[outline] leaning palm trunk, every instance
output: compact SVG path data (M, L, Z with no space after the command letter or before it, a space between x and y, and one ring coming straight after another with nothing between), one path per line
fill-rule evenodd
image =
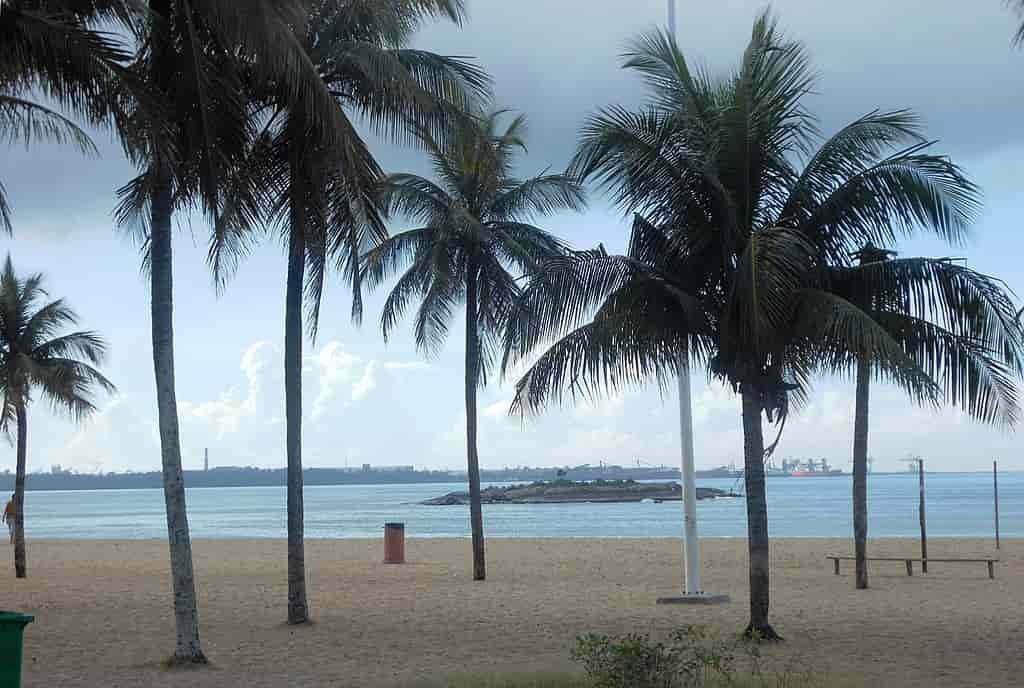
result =
M870 360L863 356L858 359L856 375L856 400L853 457L853 516L856 566L856 589L868 589L868 575L866 557L866 545L868 525L867 518L867 474L869 393L870 389Z
M24 502L26 471L27 447L27 422L26 411L23 405L18 405L17 412L17 458L14 503L16 511L15 516L15 564L16 578L27 578L26 549L24 533Z
M304 561L304 515L301 440L302 406L302 307L305 266L305 198L299 160L292 159L288 268L286 290L285 363L287 479L287 516L288 624L298 624L309 621ZM300 155L296 150L292 157Z
M174 660L201 663L206 661L201 649L192 553L182 467L175 385L173 338L173 283L172 232L173 193L170 175L163 161L155 161L157 177L152 194L150 213L151 325L164 491L168 529L176 634ZM153 84L163 95L169 92L174 73L172 49L165 41L156 40L153 45L152 68ZM171 16L171 0L150 0L150 9L156 17L167 18Z
M175 387L173 336L172 238L171 233L172 199L170 184L164 180L153 193L150 235L152 342L157 396L163 479L168 528L176 633L175 660L202 663L206 660L201 649L191 543L187 516L185 490L183 477Z
M157 394L163 477L169 539L175 616L177 636L175 654L176 659L200 662L205 661L200 645L191 543L187 516L185 492L182 468L175 386L174 367L172 305L171 195L169 185L165 185L154 194L150 239L152 298L152 343Z
M478 280L477 269L474 261L470 258L466 283L466 318L465 387L467 447L467 469L469 486L473 559L473 580L485 580L486 574L479 463L477 448L477 403L476 399L480 365L479 358L477 286Z
M779 639L768 620L770 597L770 565L768 523L764 466L764 443L762 427L762 406L759 392L751 386L745 384L742 389L742 415L744 435L745 481L747 509L750 601L750 621L745 633L749 636L772 640Z

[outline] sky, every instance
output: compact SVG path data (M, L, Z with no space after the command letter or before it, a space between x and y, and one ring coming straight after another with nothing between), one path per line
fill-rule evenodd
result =
M1024 211L1023 51L1011 47L1015 16L998 0L863 0L857 3L781 0L772 5L786 33L805 42L820 80L807 102L826 134L873 109L913 108L923 117L936 149L952 157L985 191L985 205L964 247L919 241L898 247L902 255L962 256L974 268L1000 277L1018 294L1024 293L1024 241L1019 230ZM21 273L43 271L51 295L67 298L80 315L82 327L102 332L111 349L103 369L119 388L116 396L98 398L98 414L77 426L40 403L29 411L28 470L41 472L56 464L79 471L156 471L160 464L149 331L148 286L140 272L139 250L111 219L116 190L133 175L108 133L98 132L101 156L89 159L51 145L0 149L0 174L14 208L15 237L0 239ZM195 220L183 223L175 237L175 333L177 384L184 468L199 468L208 447L212 465L284 466L283 356L285 258L281 243L273 240L256 250L221 295L215 292L205 260L208 226ZM455 324L443 353L429 360L417 353L408 323L384 343L378 323L383 292L368 296L363 326L352 325L344 285L336 278L328 290L317 341L306 343L304 374L304 461L307 466L392 465L459 469L465 466L461 325ZM440 53L473 57L494 76L496 104L527 114L529 152L520 165L522 175L564 168L573 151L579 127L588 115L604 105L638 106L645 96L637 78L619 68L627 40L664 22L665 0L469 1L470 19L463 27L429 26L417 36L417 46ZM653 385L601 400L552 409L536 418L509 417L510 384L494 381L480 393L480 459L483 467L572 465L602 461L627 465L674 465L679 461L677 396ZM877 385L872 392L870 451L876 470L901 470L908 455L921 455L931 470L984 470L996 459L1004 468L1024 470L1024 435L977 424L953 409L917 409L897 390ZM810 404L788 422L777 457L823 457L849 471L852 447L853 385L850 379L822 379L813 388ZM749 0L679 1L679 42L690 60L722 75L738 62L762 2ZM695 370L692 377L697 467L743 463L738 397ZM540 224L582 249L603 242L610 252L624 250L628 224L596 191L586 212L546 219ZM422 153L377 141L373 147L386 171L428 172ZM0 444L0 470L15 468L14 447Z

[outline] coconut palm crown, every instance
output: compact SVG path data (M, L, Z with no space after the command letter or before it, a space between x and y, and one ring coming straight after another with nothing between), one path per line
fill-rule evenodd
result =
M502 129L499 124L502 112L459 119L443 144L421 128L419 134L432 162L435 180L407 173L389 176L382 191L382 205L392 214L413 220L419 227L397 233L365 256L363 274L369 286L376 286L395 275L399 276L384 304L381 325L385 338L389 337L403 315L418 301L414 319L416 345L428 354L436 353L445 340L457 306L465 303L465 386L467 429L467 460L470 488L475 580L485 579L484 543L476 433L476 393L501 353L505 318L520 292L518 277L535 270L540 263L562 253L565 247L556 237L531 223L533 218L585 207L582 187L563 174L547 174L523 180L514 175L515 152L525 150L525 118L518 116Z
M1019 359L1020 343L1005 300L965 273L951 280L934 272L923 282L893 284L884 266L856 267L856 253L867 244L888 245L922 230L957 244L965 238L980 201L978 190L950 160L933 152L911 111L870 112L822 142L816 120L802 104L815 83L804 46L783 37L770 13L758 17L739 67L722 80L692 69L673 38L657 33L639 37L627 52L625 66L641 74L652 95L638 111L612 106L587 121L572 169L579 178L594 181L635 218L627 256L609 256L602 248L551 261L524 292L507 329L505 369L515 366L548 340L556 340L518 382L514 407L534 412L562 396L598 393L678 373L680 353L689 356L742 395L751 583L750 635L778 637L769 622L769 553L763 465L766 453L761 417L782 424L793 401L800 402L817 373L848 373L857 355L870 356L876 376L901 386L917 401L939 403L945 393L987 415L1010 406L1008 379ZM963 358L942 335L909 346L838 288L839 271L860 269L859 278L873 289L902 291L918 316L956 303L944 325L976 335L976 357ZM984 380L995 383L998 393L978 393ZM943 376L943 369L960 364L963 375Z
M114 386L97 368L105 358L106 346L100 335L90 331L66 331L77 324L78 319L74 311L62 300L49 301L43 286L43 276L39 273L20 280L8 255L0 275L0 394L3 398L0 413L0 430L17 438L17 455L15 501L15 569L17 577L24 578L27 574L24 528L24 497L27 456L27 411L33 401L42 400L54 410L67 415L74 421L80 421L96 411L95 391L115 392Z

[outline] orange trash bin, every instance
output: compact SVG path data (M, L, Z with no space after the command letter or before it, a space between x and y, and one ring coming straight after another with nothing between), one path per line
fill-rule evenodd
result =
M404 523L385 523L384 548L385 552L384 563L389 564L401 564L405 563L405 542Z

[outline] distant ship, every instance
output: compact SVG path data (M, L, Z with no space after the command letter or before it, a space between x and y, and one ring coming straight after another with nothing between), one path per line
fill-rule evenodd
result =
M844 470L831 468L825 458L818 461L810 459L805 461L793 460L784 460L782 463L782 472L790 477L831 477L844 475Z
M831 477L845 475L844 471L832 468L825 459L794 460L788 459L782 461L781 466L772 461L765 463L765 477ZM744 474L743 469L737 469L735 465L715 467L714 469L696 470L696 477L700 479L729 479L742 478Z
M697 470L695 472L696 477L702 479L722 479L737 478L742 476L743 472L731 465L729 466L722 466L711 469Z

